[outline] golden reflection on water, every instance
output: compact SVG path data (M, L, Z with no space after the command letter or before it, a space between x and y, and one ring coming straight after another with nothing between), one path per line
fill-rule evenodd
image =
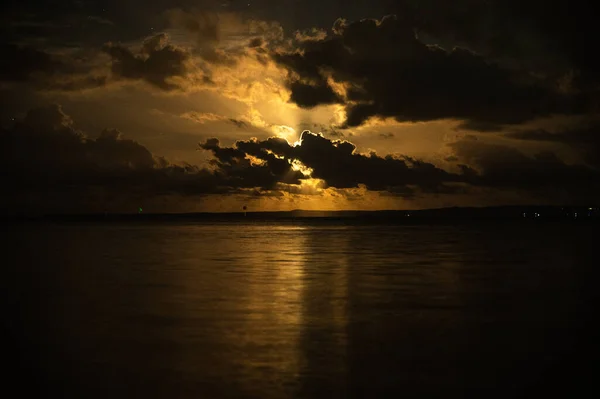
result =
M205 341L201 334L210 334L210 342L219 341L218 348L205 348L209 352L221 351L215 363L215 374L234 373L231 377L240 386L236 388L252 394L256 385L270 385L272 397L282 396L298 388L304 360L302 338L307 297L305 271L310 251L308 229L296 226L246 226L242 229L236 230L230 227L219 229L212 226L209 231L201 226L195 228L195 238L188 240L179 240L178 259L189 259L186 269L178 274L182 291L180 302L183 320L197 320L194 325L182 326L188 341ZM189 351L181 354L181 368L190 370L203 354ZM198 246L198 235L204 238L203 245ZM194 330L202 330L198 336Z
M237 336L231 338L271 351L270 353L264 352L256 356L238 360L253 367L273 367L289 377L294 377L299 374L301 357L299 339L303 321L303 303L304 283L303 278L306 259L306 233L304 228L287 228L277 227L276 243L264 238L248 239L244 241L243 251L246 257L243 267L249 269L247 284L247 296L238 304L244 316L244 325ZM277 251L267 250L267 246L276 245Z
M548 348L543 334L567 329L581 299L578 270L593 264L574 264L573 242L565 242L562 229L548 236L552 245L521 244L528 231L467 227L421 226L376 227L321 224L256 223L211 225L91 226L45 227L12 232L19 240L6 247L24 260L10 267L5 290L12 298L17 317L8 315L29 338L43 371L59 381L68 381L74 394L54 396L97 398L117 397L222 398L440 397L452 392L457 397L480 397L486 394L462 395L464 386L478 385L487 393L497 388L497 380L510 381L514 367L527 376L533 368L528 361L549 350L557 355L570 347ZM576 330L564 337L557 333L552 342L576 340ZM588 233L575 237L578 242L593 237Z

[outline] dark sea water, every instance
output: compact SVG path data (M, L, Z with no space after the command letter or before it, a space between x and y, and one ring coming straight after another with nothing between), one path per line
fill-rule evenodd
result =
M593 397L597 350L592 308L598 285L598 227L588 223L475 223L460 225L374 225L319 221L254 222L246 223L12 224L3 227L2 293L4 362L11 371L5 375L22 394L57 395L68 398L230 398L530 397L541 393L565 394L569 397Z

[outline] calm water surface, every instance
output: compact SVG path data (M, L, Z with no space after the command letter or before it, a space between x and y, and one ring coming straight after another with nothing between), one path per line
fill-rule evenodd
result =
M27 381L20 389L58 393L65 397L90 398L245 398L514 397L534 395L540 390L587 393L593 358L592 299L595 293L597 228L581 224L475 224L460 226L380 226L301 222L254 222L243 224L94 224L7 226L2 230L6 261L2 280L5 340L12 349L13 381Z

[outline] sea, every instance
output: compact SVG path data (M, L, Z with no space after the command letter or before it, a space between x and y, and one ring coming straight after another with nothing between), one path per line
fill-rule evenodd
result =
M6 384L22 396L76 398L493 398L535 397L547 393L594 398L598 354L594 311L598 288L599 223L518 221L500 222L391 224L300 218L292 220L159 221L151 222L70 222L10 223L2 226L2 337Z

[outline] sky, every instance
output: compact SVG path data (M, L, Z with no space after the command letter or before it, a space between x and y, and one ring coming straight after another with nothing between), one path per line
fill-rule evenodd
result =
M592 1L436 0L279 0L94 1L8 0L0 4L0 167L3 175L0 213L138 212L211 212L292 210L364 210L531 204L584 205L600 203L600 62L595 55L596 31Z

